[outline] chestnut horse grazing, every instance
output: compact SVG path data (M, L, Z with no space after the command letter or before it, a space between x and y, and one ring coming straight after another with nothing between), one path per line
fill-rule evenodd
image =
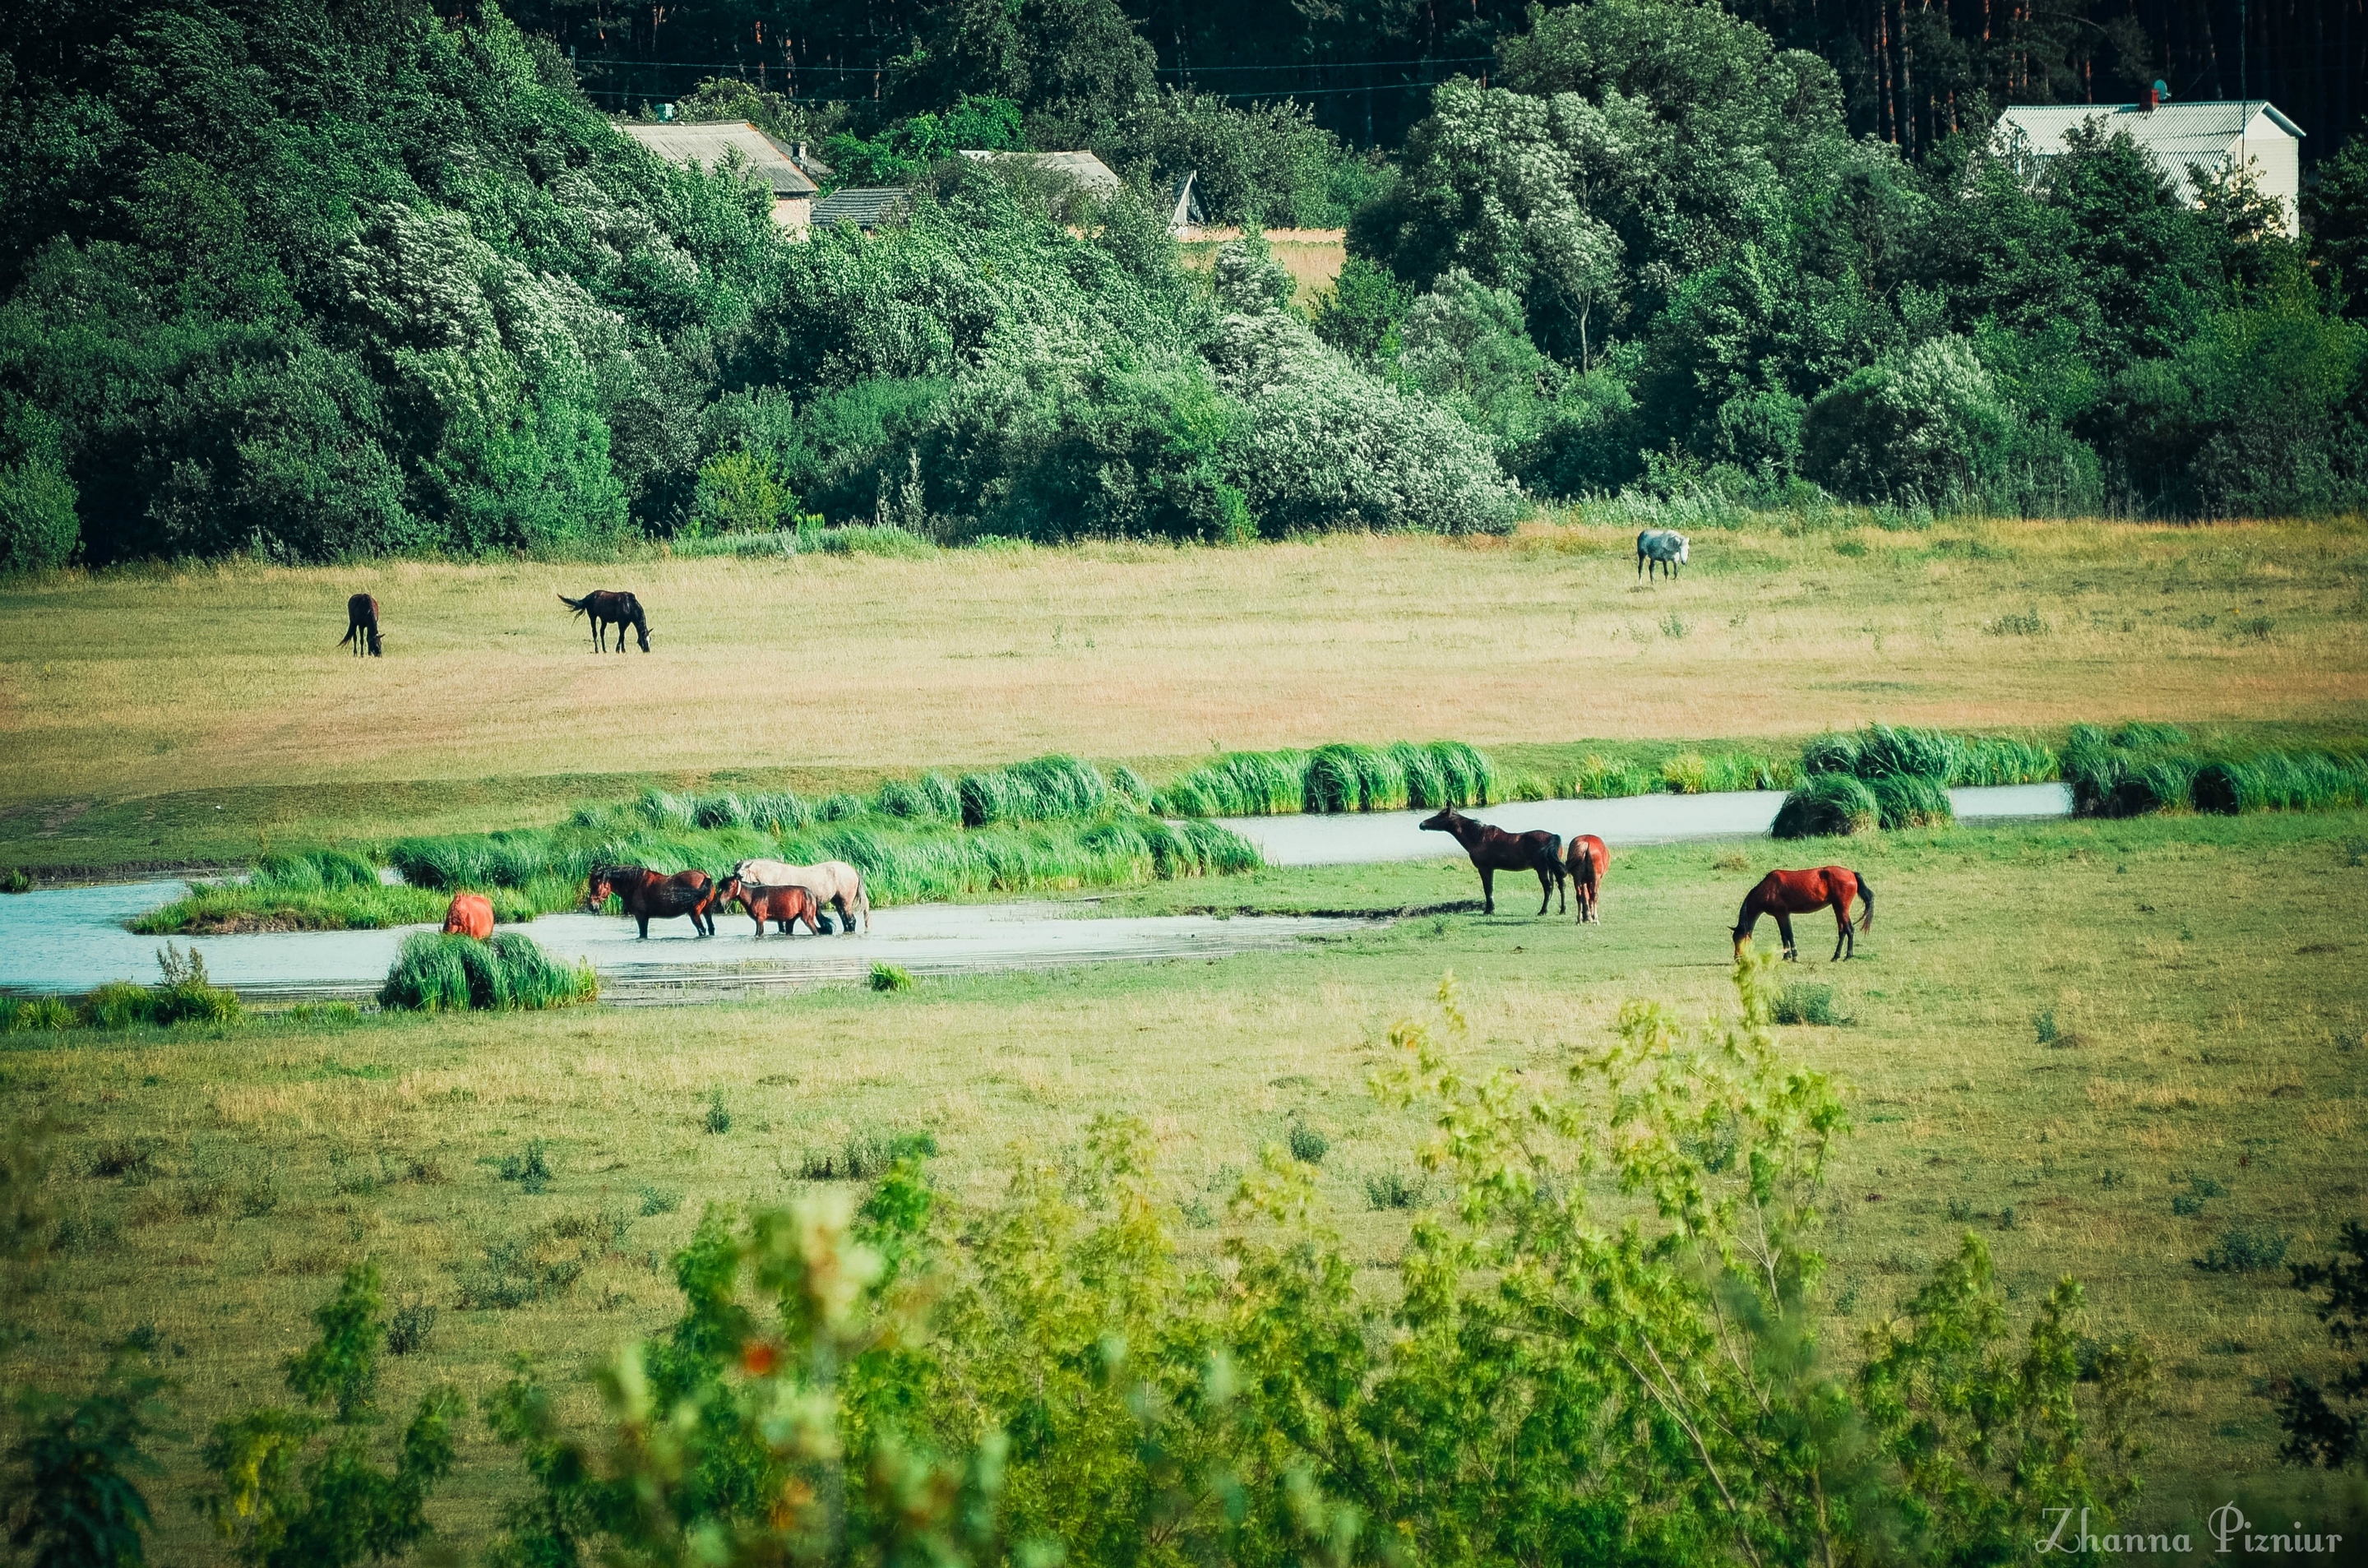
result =
M627 914L637 919L641 938L647 938L650 919L689 915L700 935L715 936L712 909L716 900L716 884L705 871L691 869L667 875L639 866L599 868L592 871L587 885L586 909L597 911L612 893L620 898Z
M462 892L455 895L450 904L442 931L447 935L461 934L482 939L491 938L495 920L489 898L484 894Z
M1484 913L1493 915L1493 875L1497 869L1535 871L1541 882L1543 897L1539 915L1543 916L1563 886L1562 841L1560 835L1540 829L1518 835L1463 816L1450 805L1418 824L1422 830L1451 833L1463 847L1481 876L1484 892Z
M354 594L348 600L348 629L339 646L351 644L355 656L383 656L378 619L380 607L374 597L367 594Z
M618 631L617 653L625 652L624 631L629 625L635 631L642 652L651 652L645 616L634 595L626 591L596 590L576 600L562 595L556 597L574 612L586 617L594 631L597 652L605 652L605 626L614 624Z
M1578 835L1568 840L1566 869L1579 907L1578 923L1600 923L1600 896L1601 881L1608 866L1608 848L1603 840L1594 835Z
M796 923L803 918L812 935L823 935L815 918L816 902L804 887L795 885L770 887L746 883L736 875L727 876L716 886L715 901L718 907L736 903L756 921L756 938L764 937L767 920L773 920L783 934L793 936Z
M1732 933L1737 956L1763 914L1773 915L1783 942L1783 958L1798 961L1790 916L1830 906L1835 912L1839 934L1832 962L1854 955L1854 937L1848 911L1853 896L1862 903L1857 930L1871 930L1873 892L1861 876L1845 868L1831 866L1815 869L1772 871L1748 893Z

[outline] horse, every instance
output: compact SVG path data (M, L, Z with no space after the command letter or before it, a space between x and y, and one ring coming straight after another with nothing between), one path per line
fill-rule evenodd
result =
M1601 882L1608 865L1608 847L1600 838L1592 835L1577 835L1568 840L1566 869L1579 905L1578 923L1600 923L1600 894Z
M561 594L556 597L575 613L586 617L594 631L597 652L605 652L605 627L613 623L620 636L616 652L625 652L624 632L628 625L635 631L642 652L651 652L645 616L634 595L626 591L596 590L576 600Z
M442 931L446 935L461 934L482 939L491 938L495 918L489 898L480 893L461 892L455 895L450 903Z
M381 656L382 647L378 619L379 607L375 597L367 594L354 594L348 599L348 629L338 645L342 647L351 643L355 656Z
M773 920L783 933L793 936L795 924L803 918L815 936L823 934L815 917L816 905L813 897L803 886L761 886L745 883L737 875L729 875L717 884L715 901L719 906L738 903L756 922L756 938L763 937L768 918Z
M716 900L716 885L705 871L690 869L668 875L638 866L597 868L588 878L585 909L597 912L611 893L620 898L627 914L637 919L641 938L647 939L650 919L689 915L700 935L715 936L712 909Z
M1674 578L1679 566L1689 561L1689 537L1670 530L1648 529L1640 532L1637 539L1638 574L1650 577L1656 564L1666 567L1670 577Z
M1831 962L1854 955L1854 937L1848 907L1855 895L1863 904L1857 930L1872 930L1873 893L1863 877L1847 869L1830 866L1816 869L1771 871L1747 894L1732 934L1737 958L1762 914L1773 915L1783 942L1783 959L1798 961L1789 916L1831 906L1835 911L1839 937Z
M777 859L746 859L734 866L733 875L746 883L763 888L795 886L806 890L818 914L825 904L836 908L840 934L853 934L858 916L868 933L870 903L861 872L844 861L827 861L810 866L796 866Z
M1466 851L1482 880L1484 893L1484 913L1493 915L1493 877L1496 870L1534 870L1541 881L1543 897L1539 915L1544 916L1557 892L1563 891L1562 838L1543 829L1517 835L1469 819L1449 805L1419 824L1421 830L1451 833Z

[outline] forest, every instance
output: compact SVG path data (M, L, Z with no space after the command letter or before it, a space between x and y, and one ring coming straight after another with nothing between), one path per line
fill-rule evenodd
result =
M629 18L550 3L442 13L414 0L336 7L259 0L75 0L25 19L0 64L0 570L238 553L291 562L393 553L583 552L860 522L961 540L1141 536L1218 541L1336 529L1502 530L1536 502L1622 496L1639 512L1713 522L1750 510L1872 506L1884 515L2322 515L2368 501L2368 142L2351 129L2359 6L2149 6L2071 18L2011 3L1930 7L1609 0L1527 11L1354 7L1249 27L1225 9L1097 1L781 11L694 4ZM2190 205L2127 139L2099 131L2034 172L1998 155L1988 128L2007 102L2117 101L2158 74L2179 97L2271 93L2309 130L2301 238L2243 170L2211 176ZM664 165L617 131L611 113L650 114L660 93L681 118L747 119L824 153L839 180L909 185L908 220L877 235L788 236L745 176ZM1095 150L1128 184L1103 201L948 155L974 146ZM1345 226L1349 257L1334 287L1303 302L1258 226ZM1249 227L1206 268L1188 267L1166 224L1171 181L1193 171L1211 221Z

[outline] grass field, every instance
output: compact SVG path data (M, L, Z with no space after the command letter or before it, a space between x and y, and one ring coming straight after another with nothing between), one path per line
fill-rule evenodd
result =
M1387 1291L1408 1214L1373 1208L1367 1179L1410 1174L1417 1127L1364 1093L1389 1023L1422 1013L1442 971L1463 983L1477 1057L1543 1074L1603 1036L1623 998L1661 997L1697 1012L1727 997L1725 926L1753 877L1825 848L1757 843L1623 851L1612 863L1603 926L1460 913L1475 890L1460 862L1278 872L1158 887L1105 903L1107 912L1445 907L1350 938L1272 955L927 983L901 995L831 989L761 1005L523 1015L279 1018L233 1028L6 1037L0 1078L7 1111L56 1124L50 1186L66 1248L27 1306L36 1334L6 1370L66 1381L95 1369L101 1342L154 1323L192 1434L232 1407L280 1397L278 1369L345 1262L369 1253L386 1267L390 1300L438 1309L427 1348L391 1363L390 1409L446 1375L482 1392L516 1352L539 1355L564 1382L591 1354L667 1322L677 1301L663 1267L707 1202L774 1201L836 1159L904 1131L930 1132L948 1187L986 1200L1015 1142L1063 1145L1105 1109L1148 1119L1179 1214L1219 1211L1232 1178L1297 1122L1325 1135L1321 1186L1372 1289ZM2324 1483L2276 1468L2270 1380L2328 1364L2323 1334L2279 1273L2207 1273L2191 1262L2233 1228L2283 1236L2295 1258L2321 1256L2340 1221L2368 1212L2360 1141L2368 1121L2368 812L1912 831L1832 846L1880 889L1880 916L1853 964L1827 967L1821 921L1804 921L1799 974L1843 1025L1782 1030L1788 1051L1848 1080L1857 1131L1836 1165L1827 1342L1846 1361L1855 1330L1894 1308L1969 1226L1987 1237L2021 1312L2065 1272L2090 1287L2093 1332L2142 1334L2162 1369L2142 1517L2167 1519L2232 1491L2333 1506ZM461 1474L433 1513L463 1539L485 1531L517 1474L472 1415ZM175 1505L159 1509L162 1561L199 1559L196 1520ZM171 1450L170 1493L195 1480L188 1445ZM1221 1233L1178 1220L1196 1248Z
M263 847L552 824L576 800L631 796L643 784L793 788L815 796L932 767L957 769L1063 749L1168 778L1212 750L1452 736L1525 767L1523 749L1587 741L1783 740L1873 720L1992 731L2122 719L2355 728L2368 686L2368 538L2351 525L1941 524L1930 531L1704 534L1679 582L1638 585L1625 531L1535 527L1514 539L1347 538L1226 551L1124 544L875 558L656 560L587 567L528 562L133 570L0 586L0 865L68 866L247 858ZM653 613L655 653L599 658L552 595L597 583L633 586ZM346 594L361 588L382 601L389 656L355 662L336 651Z

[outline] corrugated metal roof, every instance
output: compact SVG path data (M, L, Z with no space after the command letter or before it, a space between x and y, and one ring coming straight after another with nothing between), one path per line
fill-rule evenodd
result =
M1121 186L1120 178L1091 152L1016 153L984 150L962 150L959 155L978 161L996 160L1025 163L1039 168L1067 175L1082 187L1099 195L1113 194Z
M680 165L712 169L724 165L736 151L754 172L767 181L777 198L815 195L819 187L800 169L788 152L752 123L745 122L620 124L619 128L664 160Z
M2182 202L2194 197L2189 165L2214 167L2232 153L2238 141L2273 141L2300 138L2304 132L2266 100L2215 100L2164 104L2148 112L2132 105L2011 106L2003 112L1997 131L2003 142L2019 132L2027 153L2044 159L2063 153L2069 131L2094 119L2110 132L2124 132L2157 163Z
M815 228L828 228L850 223L863 230L874 229L904 213L909 203L909 193L902 187L854 187L838 190L814 203L811 222Z

